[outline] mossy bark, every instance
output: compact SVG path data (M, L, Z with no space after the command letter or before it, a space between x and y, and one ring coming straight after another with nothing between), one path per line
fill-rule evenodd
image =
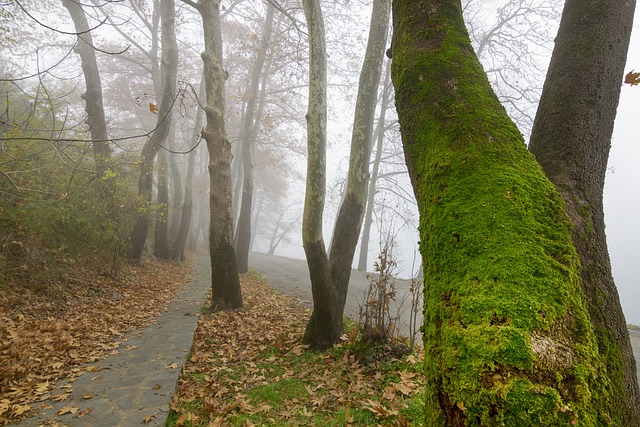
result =
M442 0L423 1L395 0L393 6L392 78L396 89L396 102L406 158L420 213L420 249L423 257L425 293L424 331L426 387L425 426L519 426L569 425L598 426L611 424L609 380L598 352L580 284L580 265L571 240L571 223L564 210L563 200L524 144L521 136L496 97L472 48L463 22L460 1Z
M534 124L529 148L562 195L574 227L572 237L581 262L581 285L587 297L589 313L596 332L600 352L605 359L616 399L611 409L615 419L625 426L640 425L640 394L637 381L636 365L625 320L612 274L606 239L603 206L603 192L611 140L634 16L635 1L612 2L599 0L581 1L567 0L552 59Z

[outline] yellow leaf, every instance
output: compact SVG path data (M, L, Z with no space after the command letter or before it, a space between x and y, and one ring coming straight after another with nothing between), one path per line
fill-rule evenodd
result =
M32 408L28 405L24 405L15 404L12 408L12 412L14 416L18 416L30 410Z

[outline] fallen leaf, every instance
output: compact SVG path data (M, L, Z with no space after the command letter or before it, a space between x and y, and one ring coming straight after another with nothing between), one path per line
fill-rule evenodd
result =
M153 390L157 390L161 388L162 386L159 384L155 384L152 388Z
M179 366L175 362L171 364L166 366L166 368L171 369L175 369Z
M144 417L142 423L147 424L154 420L157 416L159 414L155 413L154 414Z
M86 393L88 394L84 394L80 396L81 398L86 400L90 399L95 395L92 393Z
M62 408L56 413L59 415L71 414L75 414L79 409L80 408L76 407L67 406Z
M60 402L65 400L69 397L70 393L64 393L66 394L62 394L54 396L51 400L55 402Z
M91 407L88 408L83 411L81 411L75 416L78 418L85 417L83 416L87 415L93 411L93 408Z
M12 410L13 417L14 416L19 416L26 412L30 410L32 408L28 405L13 405Z

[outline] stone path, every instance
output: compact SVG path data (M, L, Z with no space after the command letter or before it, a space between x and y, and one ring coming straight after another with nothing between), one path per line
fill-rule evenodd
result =
M76 426L109 427L146 425L151 426L164 426L178 377L192 344L193 336L197 323L197 314L204 303L210 284L210 263L208 254L197 254L192 261L194 274L191 281L180 291L165 313L158 317L155 323L126 336L118 354L93 364L98 370L83 375L70 384L73 391L67 400L53 404L50 408L41 410L37 416L15 424L16 426L33 427L43 425ZM79 408L74 414L56 415L64 407ZM90 412L79 418L78 414L90 408ZM65 390L62 382L60 394ZM144 425L145 417L151 421Z

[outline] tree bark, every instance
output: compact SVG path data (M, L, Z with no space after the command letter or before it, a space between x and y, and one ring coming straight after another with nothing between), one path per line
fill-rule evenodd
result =
M314 309L305 332L304 341L314 348L324 348L339 342L343 329L343 315L353 259L363 219L369 173L369 163L371 147L371 140L377 93L386 43L390 10L390 0L375 0L373 4L369 37L363 67L361 72L353 127L347 189L336 220L328 263L329 273L323 271L326 265L311 265L310 253L316 259L324 248L324 242L320 240L305 245L312 281ZM322 17L319 4L305 3L305 13L310 29L309 33L310 45L318 42L312 39L312 30L316 30L314 19L321 21ZM308 116L309 138L315 137L311 132L312 120L316 120L311 111L312 102L318 102L319 97L312 96L310 82L310 106ZM313 35L318 38L322 37L323 49L310 47L311 51L319 56L324 54L324 28ZM311 147L309 147L308 168L318 168L321 166L312 164ZM324 160L322 166L322 201L324 201ZM317 283L314 284L313 274L318 274ZM309 174L308 172L307 197L309 197ZM313 56L309 67L313 66ZM305 202L305 213L308 208ZM310 80L313 75L310 70ZM322 219L320 210L320 224Z
M149 220L149 212L152 195L152 179L154 158L168 136L172 120L172 112L176 91L178 57L177 44L175 34L175 0L161 0L162 13L162 57L161 66L162 92L156 127L143 147L140 162L140 173L138 185L138 193L146 204L139 211L131 236L131 249L129 258L131 262L139 263L147 236Z
M562 198L523 143L522 137L495 95L469 41L459 0L393 1L392 77L396 91L396 103L407 164L420 213L420 246L424 268L424 329L426 386L425 425L466 426L505 426L612 425L610 380L598 351L580 283L579 261L571 240L571 223L564 210Z
M250 79L247 104L244 115L242 139L243 182L242 189L242 199L236 231L236 258L239 273L246 273L248 269L248 257L251 241L251 217L254 188L254 163L255 135L258 127L256 121L256 112L260 90L260 83L265 62L267 50L273 27L274 6L269 3L267 9L260 46L253 67Z
M601 355L605 358L616 401L611 409L617 424L626 426L640 425L640 394L638 388L636 365L625 320L612 274L606 239L603 206L603 191L611 140L634 16L635 1L610 2L593 0L587 2L568 0L565 6L553 54L533 128L529 148L564 198L567 212L573 223L572 239L581 263L581 286L587 298L589 312L596 334Z
M192 146L188 156L187 174L185 180L184 200L183 202L180 223L176 238L171 250L171 256L173 260L184 259L184 250L189 233L193 214L193 178L196 162L197 147L200 139L204 117L204 110L198 107L192 138ZM205 83L203 78L200 83L199 100L205 99Z
M70 0L62 0L62 4L68 11L73 21L77 35L77 44L74 50L80 55L86 88L86 92L80 96L85 102L85 110L87 114L86 122L90 131L95 164L98 177L102 178L109 167L109 163L111 156L111 149L109 145L103 102L101 80L95 54L94 44L85 13L80 3Z
M313 348L320 349L329 347L334 344L335 336L341 336L343 328L342 314L337 312L337 295L333 285L323 235L323 216L326 181L326 135L327 113L326 51L324 23L319 0L303 0L303 7L307 23L309 44L309 94L308 111L306 115L307 125L307 169L306 188L303 213L302 239L310 275L314 305L314 310L302 340ZM323 321L313 321L318 315Z
M168 164L167 153L164 149L158 153L157 172L157 201L155 209L154 244L154 255L160 259L169 259L168 229L169 223L169 199L168 176Z
M206 101L205 111L207 122L203 134L209 153L210 195L210 218L209 243L212 273L212 311L241 309L243 305L233 243L232 193L231 180L231 145L226 138L224 122L224 90L225 72L222 65L222 42L219 9L219 2L215 0L199 0L196 6L202 17L205 47L202 57L204 66Z

